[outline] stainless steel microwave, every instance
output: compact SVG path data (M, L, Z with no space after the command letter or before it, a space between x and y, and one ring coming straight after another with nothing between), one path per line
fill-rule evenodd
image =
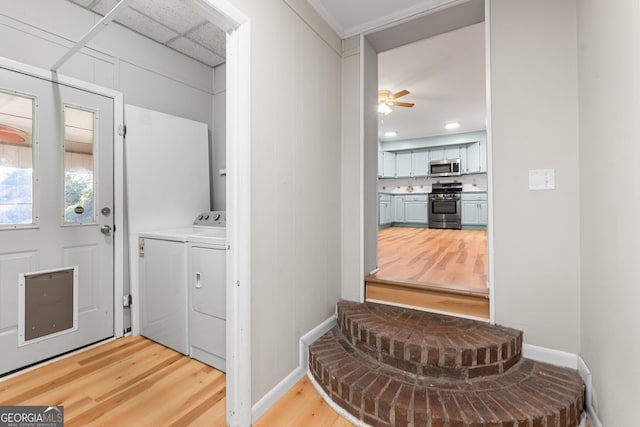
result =
M429 176L442 177L456 176L460 176L461 172L460 159L452 159L432 161L429 162Z

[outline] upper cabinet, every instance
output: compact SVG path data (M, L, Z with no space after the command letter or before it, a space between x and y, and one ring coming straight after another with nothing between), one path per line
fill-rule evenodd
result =
M461 163L461 173L465 174L486 172L486 153L484 149L484 145L480 142L465 143L465 144L442 146L436 146L428 148L393 152L385 151L379 153L379 177L386 178L400 178L423 177L428 176L429 162L432 161L454 159L460 159Z

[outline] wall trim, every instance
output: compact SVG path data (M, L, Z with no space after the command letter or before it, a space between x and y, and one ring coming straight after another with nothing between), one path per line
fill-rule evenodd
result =
M337 323L336 315L332 316L313 328L300 338L299 345L299 365L281 381L252 406L252 422L255 422L263 415L307 374L308 368L308 347L319 338L338 324Z
M534 360L562 367L578 370L578 354L568 352L527 344L523 345L522 353L523 357Z
M582 357L578 355L578 371L585 384L586 389L585 396L585 403L587 415L593 427L602 427L603 425L593 405L592 400L592 375L586 363Z

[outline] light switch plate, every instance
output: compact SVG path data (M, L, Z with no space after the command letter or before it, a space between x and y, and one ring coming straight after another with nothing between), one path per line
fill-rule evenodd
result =
M536 170L529 170L529 190L550 190L555 189L555 169L538 169Z

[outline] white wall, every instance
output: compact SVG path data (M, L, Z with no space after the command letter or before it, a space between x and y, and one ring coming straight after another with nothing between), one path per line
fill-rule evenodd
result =
M212 140L213 149L211 165L212 210L226 210L226 175L221 175L221 170L226 169L226 65L222 64L214 69L213 119Z
M493 174L493 191L495 291L494 303L497 323L524 329L525 343L576 353L580 352L580 298L578 150L576 0L546 0L533 2L525 0L491 0L491 55ZM557 189L549 191L528 191L528 170L555 167Z
M322 37L302 19L305 11L294 11L283 0L235 0L234 4L251 20L251 66L252 234L252 403L256 402L297 367L299 338L333 314L340 295L340 179L341 66L340 45Z
M638 424L637 406L640 401L639 383L640 379L640 322L637 315L640 302L640 229L636 226L640 204L640 170L637 165L640 153L640 8L636 0L605 2L594 0L581 0L578 4L578 32L579 52L581 200L581 333L581 354L593 375L593 404L604 426L629 426Z

